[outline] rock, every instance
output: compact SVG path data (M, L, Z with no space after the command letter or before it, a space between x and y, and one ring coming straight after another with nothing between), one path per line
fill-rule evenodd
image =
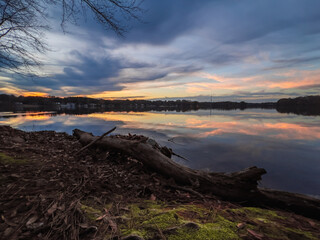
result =
M37 180L36 181L36 185L37 187L46 186L48 182L44 179L39 179Z
M3 235L4 237L8 237L9 236L13 233L14 229L12 228L8 228L4 231Z
M164 234L175 234L178 230L180 228L176 227L171 227L173 228L169 228L163 231Z
M174 234L180 229L186 227L184 228L188 228L194 230L198 230L200 229L199 225L193 222L189 222L185 224L180 226L176 227L169 228L163 231L164 234Z
M185 224L184 223L183 227L187 227L188 228L197 230L200 229L199 225L195 224L197 223L191 222L189 222Z
M121 239L124 240L143 240L145 239L137 235L130 235L128 236L127 236Z
M24 139L18 136L16 136L12 138L12 141L16 143L23 143L26 141Z

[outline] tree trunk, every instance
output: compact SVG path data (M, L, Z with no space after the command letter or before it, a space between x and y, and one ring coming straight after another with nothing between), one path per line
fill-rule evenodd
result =
M320 214L320 200L307 197L302 195L263 189L258 189L258 182L266 172L263 168L252 167L241 171L228 174L224 173L215 173L198 170L194 170L175 162L162 153L158 146L147 142L147 138L142 138L142 140L129 140L124 138L112 137L104 137L92 145L105 149L119 151L132 157L143 163L146 167L154 171L167 177L172 178L179 184L191 186L196 191L204 193L209 193L221 197L222 199L259 205L265 205L292 210L303 215L315 218L319 218ZM99 138L89 133L75 129L74 134L84 146Z

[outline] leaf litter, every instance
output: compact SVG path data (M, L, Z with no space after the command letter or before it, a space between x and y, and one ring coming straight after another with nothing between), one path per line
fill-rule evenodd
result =
M207 196L205 201L193 193L168 187L172 181L148 170L139 162L131 157L115 152L108 152L93 148L87 149L75 156L82 146L74 137L67 134L52 131L26 132L0 125L0 239L107 239L122 239L121 229L122 223L131 220L123 215L130 211L129 204L146 201L163 202L176 205L183 204L200 204L207 207L214 217L220 212L230 208L237 208L237 205L217 199L213 196ZM226 217L230 219L236 219L239 230L244 231L244 239L266 239L263 234L252 229L245 229L249 222L242 216L229 211ZM310 231L316 232L319 225L318 221L295 216L292 221L283 221L282 223ZM145 136L127 135L127 139L138 139L147 140ZM164 239L164 232L157 226L158 238ZM1 156L8 156L4 162Z

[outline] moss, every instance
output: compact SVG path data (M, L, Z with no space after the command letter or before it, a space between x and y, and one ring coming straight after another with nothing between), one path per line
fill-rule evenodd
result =
M128 229L123 229L122 228L121 233L123 236L135 235L145 238L149 238L150 234L149 235L148 231L141 229L142 230Z
M198 230L192 229L185 227L183 227L177 230L177 232L172 235L168 237L168 240L179 240L183 239L188 240L199 240L206 239L217 240L240 239L236 233L237 229L235 223L233 223L227 220L220 216L218 216L215 223L198 224L199 228Z
M29 161L25 159L22 159L14 158L5 154L1 152L0 153L0 163L5 164L25 164Z
M302 239L300 240L304 239L317 240L318 238L314 236L313 235L313 234L307 231L305 231L298 229L289 228L285 228L286 231L288 236L292 236L292 232L294 236L295 235L300 237L298 238Z
M284 219L286 218L282 216L276 211L274 211L265 209L250 207L245 207L244 210L256 215L257 217L261 216L263 219L263 217L268 218L275 218Z
M160 204L158 204L153 201L147 201L137 204L133 204L129 206L129 213L125 214L123 219L128 219L125 223L120 226L122 236L126 236L131 234L135 234L147 238L148 238L154 235L158 231L157 224L161 225L162 221L165 221L169 219L162 219L162 217L168 217L165 213L164 207Z
M144 201L136 204L132 204L124 208L118 212L120 221L117 222L119 233L122 237L130 235L137 235L147 239L160 239L164 236L167 240L177 240L184 239L188 240L207 239L217 240L222 239L240 239L248 236L248 228L265 236L266 238L283 240L298 239L314 240L318 238L310 232L294 229L284 227L283 223L285 218L280 212L263 209L250 207L224 210L209 209L201 205L190 204L180 205L167 205L162 202L150 201ZM82 201L81 208L89 219L92 221L103 214L102 208L113 209L112 204L102 206L96 205L95 201ZM245 223L245 227L238 229L237 223Z
M236 224L229 221L221 216L216 216L213 222L211 217L209 223L203 223L204 219L206 219L206 213L208 210L202 206L192 205L168 206L161 203L158 203L154 202L145 202L141 204L134 204L129 207L130 212L126 216L129 220L120 226L122 236L127 236L131 234L135 234L143 237L146 239L153 239L158 235L164 234L169 239L238 239L236 232L237 231ZM190 222L190 219L198 225L198 229L191 228L185 225L186 223ZM175 229L172 231L169 229Z
M285 228L281 222L287 218L278 214L280 213L276 211L250 207L245 208L231 209L227 210L237 214L236 216L232 215L231 218L237 220L244 221L248 220L253 224L247 224L246 227L247 229L251 229L264 235L269 238L274 239L284 240L297 239L314 240L318 237L314 237L311 232L306 232L301 230L289 228ZM246 232L245 228L243 231L239 231L239 233L243 232L244 233Z
M146 226L153 226L154 228L158 228L161 230L163 230L167 228L176 226L182 223L181 219L179 217L175 212L176 211L172 210L171 211L160 213L159 215L155 216L148 220L143 222L142 224Z
M99 210L89 206L82 204L81 205L81 209L86 215L90 220L96 220L96 218L102 215L102 212Z
M222 239L241 239L240 236L244 237L248 236L248 228L265 236L266 238L284 240L297 239L314 240L318 238L310 232L294 229L284 227L282 223L285 218L280 212L263 209L250 207L224 210L209 209L201 205L190 204L180 205L167 205L162 202L149 201L129 205L119 213L121 221L117 222L118 226L119 232L122 237L130 235L137 235L147 239L158 239L164 237L169 240L177 240L184 239L188 240L207 239L217 240ZM92 221L103 214L103 207L112 210L113 206L110 204L103 206L95 205L94 201L82 201L81 208L89 219ZM241 229L237 228L237 223L246 223L244 228Z
M242 214L243 214L251 218L265 222L269 221L273 219L284 219L286 218L282 216L278 213L280 212L270 210L252 207L242 207L244 208L231 209L227 210L235 213Z
M235 239L240 239L237 234L237 229L236 224L230 221L229 221L221 216L217 216L215 219L215 222L211 223L199 224L198 222L199 229L191 229L187 227L184 226L177 230L178 231L167 238L170 240L177 240L184 239L189 240L187 239L193 240L210 239L214 240Z
M192 219L197 219L200 221L207 221L214 218L215 213L201 206L197 205L192 205L188 204L190 205L184 205L180 206L177 210L177 214L178 214L186 220L188 219L192 221L194 220Z

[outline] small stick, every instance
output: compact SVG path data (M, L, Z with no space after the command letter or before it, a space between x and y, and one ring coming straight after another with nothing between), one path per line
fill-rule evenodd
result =
M206 198L203 195L196 191L190 188L180 186L176 185L171 185L167 184L166 186L179 190L180 190L191 193L199 197L204 201L206 202Z
M160 234L162 240L166 240L166 238L161 230L157 224L155 224L157 228L157 229Z
M115 126L114 128L108 131L96 139L91 142L87 145L80 149L75 155L77 155L84 150L88 148L98 141L102 139L102 138L108 134L109 134L115 130L116 128Z
M189 160L180 155L175 153L172 151L171 150L172 155L174 155L188 162L189 162Z

